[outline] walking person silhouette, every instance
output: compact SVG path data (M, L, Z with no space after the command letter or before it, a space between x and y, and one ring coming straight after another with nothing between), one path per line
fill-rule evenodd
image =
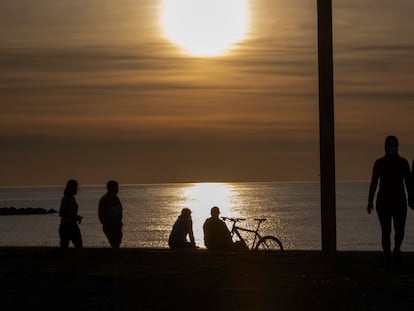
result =
M78 215L78 204L76 201L75 196L78 191L78 181L70 179L72 180L68 180L64 191L64 195L61 202L59 213L61 220L59 228L60 244L61 248L68 248L70 240L74 244L75 248L83 248L83 244L80 230L78 224L81 224L82 216Z
M103 195L99 202L98 211L98 217L102 225L103 231L109 242L112 248L119 249L121 244L123 235L122 229L123 225L122 221L123 215L123 207L119 198L117 195L119 191L119 183L113 180L107 181L107 193Z
M401 247L404 236L407 208L407 200L406 191L407 191L411 209L412 196L411 186L410 169L408 161L398 154L399 143L397 137L393 136L388 136L385 140L385 155L375 161L373 168L369 192L367 211L370 214L374 208L374 198L379 182L379 188L376 199L376 208L382 232L381 236L382 246L385 258L385 265L391 264L391 243L392 221L394 226L394 257L398 262L401 258Z

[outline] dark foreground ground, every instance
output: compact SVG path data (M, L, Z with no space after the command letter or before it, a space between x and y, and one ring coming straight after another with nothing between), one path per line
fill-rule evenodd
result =
M387 269L383 267L381 253L373 252L340 252L334 257L323 256L320 252L302 251L290 251L277 255L252 253L236 254L211 254L204 250L178 252L161 249L122 249L116 252L109 249L62 250L55 248L0 248L0 310L216 310L410 310L414 310L414 253L405 253L402 262Z

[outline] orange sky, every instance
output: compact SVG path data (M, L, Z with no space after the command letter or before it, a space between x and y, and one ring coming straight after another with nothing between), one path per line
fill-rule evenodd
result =
M316 1L304 0L250 0L250 27L244 41L237 43L227 55L210 58L196 58L186 55L164 37L159 20L162 1L55 0L5 0L0 3L0 136L2 165L0 186L62 184L69 178L76 178L83 184L96 184L114 178L123 183L206 181L317 181L319 168L317 74ZM414 43L412 14L414 7L412 1L342 1L334 1L334 41L337 180L369 180L373 161L383 153L383 141L386 135L393 134L400 138L400 153L411 162L414 155L414 123L411 118L414 114Z

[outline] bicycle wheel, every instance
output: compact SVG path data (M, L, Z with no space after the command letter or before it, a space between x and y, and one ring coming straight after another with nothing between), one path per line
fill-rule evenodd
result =
M260 239L256 245L255 250L258 251L264 251L279 252L283 252L283 246L281 241L277 238L273 236L265 236Z

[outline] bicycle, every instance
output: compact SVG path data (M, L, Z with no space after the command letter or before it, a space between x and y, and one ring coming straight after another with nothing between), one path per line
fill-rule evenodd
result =
M276 251L283 252L284 250L282 242L278 238L274 236L269 235L265 236L261 236L258 231L261 224L268 219L264 218L255 218L254 220L258 222L255 230L250 229L241 227L236 224L247 219L243 218L237 218L221 217L225 221L229 221L233 222L231 232L232 239L236 235L243 244L248 248L247 244L239 231L242 231L254 234L254 238L250 250L259 251Z

